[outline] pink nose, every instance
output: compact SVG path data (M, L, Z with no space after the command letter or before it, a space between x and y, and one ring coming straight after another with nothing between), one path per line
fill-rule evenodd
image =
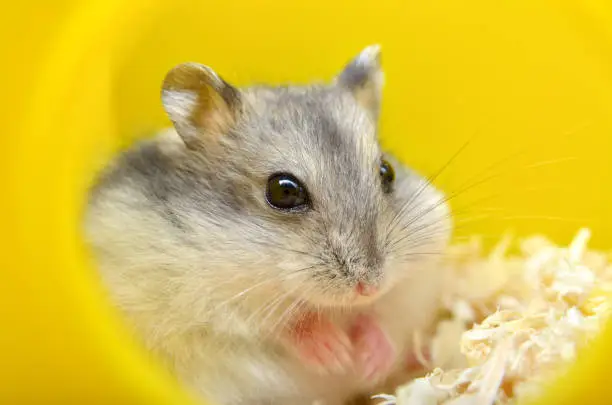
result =
M366 296L371 296L377 293L377 289L375 286L361 282L358 282L357 286L356 287L356 291L359 295Z

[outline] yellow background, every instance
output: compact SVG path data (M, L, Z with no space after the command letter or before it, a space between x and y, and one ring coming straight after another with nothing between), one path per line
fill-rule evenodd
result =
M2 129L0 171L5 188L1 207L4 239L0 266L0 404L179 404L183 396L127 336L105 302L80 242L79 215L91 176L115 148L167 122L159 102L159 84L165 72L175 64L190 60L210 65L231 83L302 81L330 78L366 44L381 43L387 76L382 127L384 144L427 175L435 174L463 145L468 145L434 182L454 197L459 236L480 232L493 240L509 227L519 234L543 232L566 244L579 226L590 226L594 233L593 247L612 247L611 187L612 169L612 12L610 1L518 0L393 0L338 2L319 0L297 3L277 1L134 1L79 2L61 1L6 5L0 30L2 45ZM575 399L604 404L612 394L607 368L612 352L602 342L567 381L557 387L554 403L574 403Z

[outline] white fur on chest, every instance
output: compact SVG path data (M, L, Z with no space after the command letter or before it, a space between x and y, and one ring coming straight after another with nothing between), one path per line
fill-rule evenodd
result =
M199 339L177 341L174 350L181 355L182 360L175 371L180 378L200 395L222 404L240 404L275 403L310 404L317 400L327 404L340 404L353 395L374 388L366 382L360 380L357 374L349 373L345 375L318 375L280 347L276 341L249 331L249 323L227 313L225 329L237 332L233 337L203 336ZM412 350L412 338L415 331L429 327L437 308L439 284L440 277L435 267L419 274L397 286L372 305L353 310L325 314L345 328L357 313L373 313L396 347L398 355L396 370L402 368L405 355Z

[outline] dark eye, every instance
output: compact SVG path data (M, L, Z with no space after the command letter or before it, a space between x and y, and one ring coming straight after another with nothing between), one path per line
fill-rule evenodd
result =
M392 191L392 186L395 179L395 173L393 168L391 164L385 160L382 160L381 162L379 171L384 192L388 193Z
M301 211L309 208L309 197L306 188L302 185L300 181L290 174L284 173L279 173L271 176L268 180L266 194L267 201L272 207L280 210L293 211Z

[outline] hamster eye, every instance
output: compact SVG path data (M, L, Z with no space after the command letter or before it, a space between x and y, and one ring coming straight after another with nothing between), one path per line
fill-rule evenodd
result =
M391 164L385 160L382 160L381 162L379 171L381 179L384 193L388 193L392 191L392 186L395 179L395 173L393 168Z
M276 209L288 211L302 211L308 209L310 204L308 192L301 182L292 175L285 173L279 173L271 176L268 180L266 194L266 199L269 205Z

